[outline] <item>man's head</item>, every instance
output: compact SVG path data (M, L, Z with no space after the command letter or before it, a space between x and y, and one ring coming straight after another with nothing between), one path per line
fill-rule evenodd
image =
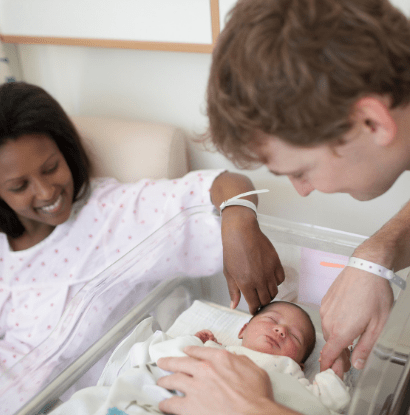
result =
M284 175L288 173L275 165L289 155L280 148L266 148L270 141L288 146L286 150L297 150L309 156L305 169L315 163L320 163L322 177L333 171L342 177L349 171L349 177L322 183L308 177L303 186L294 186L304 196L314 189L326 192L346 192L359 199L370 199L386 191L410 162L403 155L402 147L393 153L397 129L400 125L400 109L410 103L410 27L408 19L386 0L240 0L231 13L214 51L208 87L208 114L210 121L209 135L217 149L240 166L263 162L272 170ZM379 162L386 160L389 164L387 177L381 176ZM370 173L359 184L357 180L366 168ZM328 153L317 155L314 151L325 147ZM291 171L291 177L297 177L299 171ZM382 184L373 188L375 179ZM300 154L292 152L291 156L298 158ZM358 172L350 171L356 164Z
M243 326L238 335L242 342L242 346L264 353L290 357L298 363L302 365L313 351L316 341L315 328L308 314L301 308L295 304L281 301L275 301L261 309L248 323Z

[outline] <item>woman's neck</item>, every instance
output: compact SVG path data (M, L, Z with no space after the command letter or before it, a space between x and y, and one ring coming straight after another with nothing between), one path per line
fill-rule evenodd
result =
M31 232L25 231L20 237L14 238L8 237L8 241L11 248L15 251L19 251L27 249L32 247L39 243L51 234L55 227L50 225L46 225L37 228Z

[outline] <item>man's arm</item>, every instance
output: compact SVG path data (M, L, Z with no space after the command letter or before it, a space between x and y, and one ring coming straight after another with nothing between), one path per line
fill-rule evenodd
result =
M323 299L321 307L322 326L324 335L327 342L322 352L321 365L321 371L331 367L344 348L351 344L356 337L361 337L352 354L352 363L357 368L362 369L368 357L387 320L393 301L393 293L388 281L376 275L347 266L336 279ZM370 261L396 271L410 266L410 203L407 203L401 211L388 222L377 232L358 247L353 256Z
M253 210L243 206L228 206L222 212L222 233L224 272L227 282L231 300L231 307L235 309L239 302L241 293L242 292L248 304L251 314L255 313L260 306L268 304L276 295L278 291L277 286L284 281L284 272L278 256L271 242L261 231L255 214ZM240 174L225 172L215 179L211 188L211 200L218 210L221 203L239 194L254 190L254 186L248 177ZM256 194L244 198L257 205L258 199Z
M296 412L274 402L272 388L269 377L265 371L257 366L246 356L235 355L223 350L218 350L210 348L188 347L183 350L189 356L182 358L161 358L157 363L160 368L177 373L158 379L158 385L171 390L177 390L184 393L184 397L176 396L160 402L159 407L163 412L179 415L244 415L248 414L263 415L301 415Z

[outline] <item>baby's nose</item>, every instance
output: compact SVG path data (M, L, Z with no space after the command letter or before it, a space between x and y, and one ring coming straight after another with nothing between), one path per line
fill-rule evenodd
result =
M274 329L275 332L279 334L283 337L285 337L285 331L284 327L280 326L276 326Z

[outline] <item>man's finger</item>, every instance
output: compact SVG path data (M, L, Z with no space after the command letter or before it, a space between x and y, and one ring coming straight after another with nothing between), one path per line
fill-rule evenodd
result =
M339 378L343 380L344 375L343 364L340 360L336 360L336 362L331 367L335 373Z
M166 357L160 358L157 362L157 366L164 370L172 372L182 372L188 375L192 375L195 371L195 359L187 356L185 357ZM201 349L204 347L196 346Z
M363 369L366 362L376 341L378 336L375 336L366 330L361 336L352 353L352 363L355 368L359 370Z
M183 404L183 400L184 398L179 396L175 396L168 399L162 400L164 401L159 402L159 409L163 412L167 414L176 414L181 413L180 409Z
M327 341L324 347L323 347L321 355L320 368L321 371L327 370L327 369L332 367L338 357L343 353L345 348L349 345L349 342L346 344L342 342L342 339L333 337L334 338L330 337Z
M157 382L157 385L169 390L176 390L181 392L186 393L187 386L192 378L188 375L184 373L179 372L173 374L161 377Z

